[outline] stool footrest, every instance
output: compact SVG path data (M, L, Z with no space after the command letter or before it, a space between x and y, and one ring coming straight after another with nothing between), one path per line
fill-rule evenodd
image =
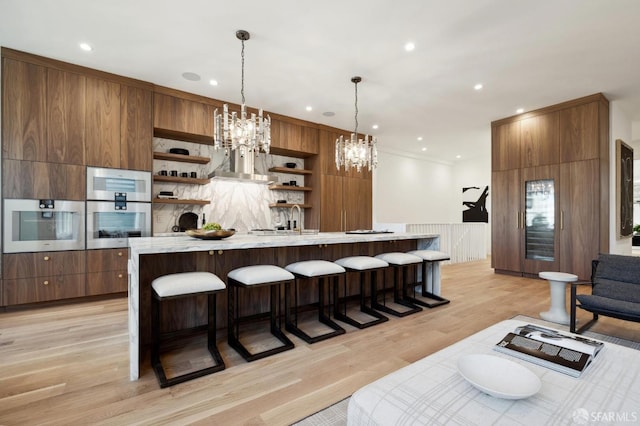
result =
M326 316L319 316L318 319L320 322L330 327L333 331L314 336L310 335L301 329L295 324L293 322L287 321L285 324L285 329L308 343L314 343L334 337L345 333L345 330L332 320Z
M408 296L406 298L413 303L422 306L429 308L433 308L439 306L450 303L450 300L441 297L431 293L426 292L421 295L426 299L419 299L414 297Z
M344 322L357 328L362 329L382 323L388 321L388 317L387 317L376 311L368 307L365 306L360 308L360 311L365 314L374 318L374 319L365 322L361 322L337 310L334 311L334 317L338 320Z
M228 337L228 344L242 356L246 361L250 362L283 352L294 348L294 343L278 328L271 329L271 334L281 342L282 342L282 346L280 346L256 353L251 353L236 337L231 334Z

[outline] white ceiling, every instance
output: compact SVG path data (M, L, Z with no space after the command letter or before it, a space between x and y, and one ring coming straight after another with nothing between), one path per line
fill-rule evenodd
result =
M529 110L599 92L616 101L632 121L640 121L640 41L640 0L379 0L246 0L242 1L196 0L0 0L0 45L231 102L240 103L241 44L234 34L240 28L252 33L246 45L245 92L247 105L348 130L354 129L354 87L350 80L355 74L364 78L358 86L360 131L376 133L382 150L396 150L445 162L455 162L457 154L469 160L490 149L490 121L513 115L519 106ZM203 77L200 81L186 81L181 75L190 71ZM87 53L79 49L79 42L90 43L95 50ZM413 52L406 52L403 47L410 40L417 46ZM207 83L212 77L220 83L216 88ZM472 89L477 82L485 85L482 91ZM325 111L336 112L334 117L322 116ZM369 129L375 122L381 127L375 131Z

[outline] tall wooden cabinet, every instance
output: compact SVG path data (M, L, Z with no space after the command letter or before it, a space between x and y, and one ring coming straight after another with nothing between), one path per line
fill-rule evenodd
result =
M335 140L341 135L337 131L321 128L319 132L318 145L319 154L306 160L314 171L312 185L314 189L311 195L318 200L312 203L320 209L313 209L305 213L306 227L319 228L321 232L334 232L361 229L372 229L372 174L367 170L360 171L337 169L335 165Z
M609 120L608 101L600 93L494 122L492 127L492 267L498 272L535 276L542 270L570 272L576 274L582 279L588 279L591 272L591 262L598 254L609 250Z

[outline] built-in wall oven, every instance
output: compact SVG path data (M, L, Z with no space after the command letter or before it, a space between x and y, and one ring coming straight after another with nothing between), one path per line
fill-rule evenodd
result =
M119 247L127 247L129 238L151 236L152 215L151 210L151 172L88 167L87 172L86 235L88 249L95 249Z
M3 253L10 253L44 251L79 250L85 250L85 203L81 201L55 200L47 199L43 200L25 199L4 199L3 232Z

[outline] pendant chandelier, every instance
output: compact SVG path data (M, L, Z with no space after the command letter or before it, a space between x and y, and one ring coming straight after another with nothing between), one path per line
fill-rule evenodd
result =
M270 148L271 138L270 134L271 124L270 116L263 118L263 110L260 109L258 115L252 112L249 119L247 116L244 92L244 47L245 41L249 40L250 34L246 31L242 30L238 30L235 35L242 43L241 59L242 69L242 80L241 93L242 101L240 115L235 112L229 113L228 105L224 103L222 114L218 114L218 108L214 112L214 146L215 150L224 149L226 154L231 150L237 150L241 157L253 152L257 153L261 150L268 153Z
M336 140L335 151L335 161L338 171L342 165L346 171L351 168L355 168L359 173L365 166L370 171L377 166L377 139L368 135L363 139L358 139L358 109L357 84L361 82L361 77L356 76L351 78L351 82L355 84L355 129L349 139L344 139L342 135Z

